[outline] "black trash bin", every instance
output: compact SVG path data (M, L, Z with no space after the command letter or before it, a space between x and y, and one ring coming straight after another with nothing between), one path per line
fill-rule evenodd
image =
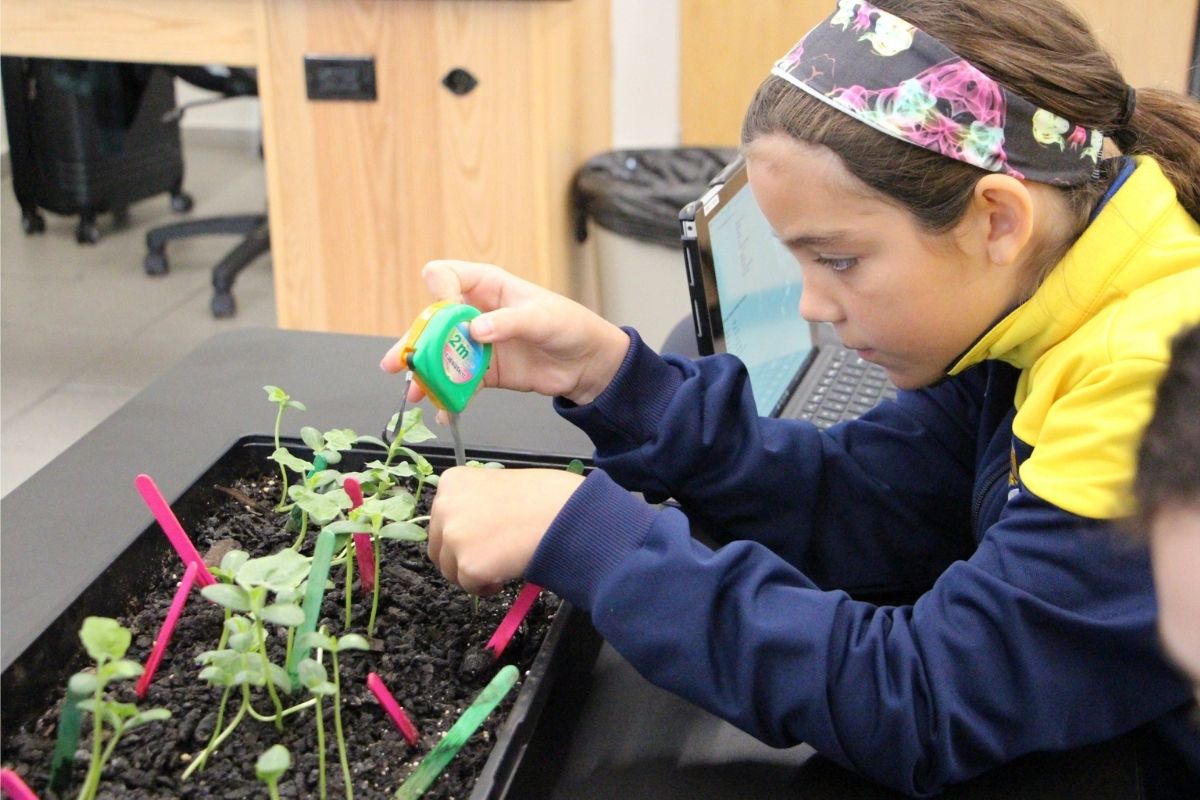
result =
M651 347L661 347L676 322L690 314L690 303L683 263L678 216L680 209L703 194L711 180L738 155L735 148L690 148L612 150L593 157L578 170L573 180L572 197L576 240L585 244L578 263L577 293L587 305L617 324L634 326Z

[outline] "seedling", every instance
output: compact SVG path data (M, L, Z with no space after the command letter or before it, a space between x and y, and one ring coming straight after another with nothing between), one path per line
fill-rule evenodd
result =
M317 659L305 658L299 666L301 681L315 697L317 702L316 710L319 756L319 777L320 797L325 798L325 775L323 755L323 716L321 702L323 696L332 696L336 739L347 800L353 800L353 781L349 766L341 719L341 697L338 652L350 650L369 650L369 645L365 638L357 634L347 634L339 638L331 636L323 628L319 631L306 634L298 639L298 645L307 648L311 647L330 653L333 670L332 684L327 680L324 668Z
M278 387L274 386L263 386L271 402L276 404L278 408L274 425L274 441L276 449L280 448L280 436L283 414L288 407L303 411L307 410L304 404L294 400L288 394ZM285 504L287 496L288 480L285 468L280 464L281 476L281 498L275 510L281 510Z
M131 633L114 619L99 617L86 617L80 632L80 639L95 664L95 670L76 673L69 679L69 692L90 698L78 702L79 709L91 713L93 722L91 757L88 771L77 800L93 800L98 790L102 771L124 732L150 722L164 720L171 716L167 708L156 708L139 711L134 704L114 701L108 698L105 691L110 682L135 678L142 673L142 666L124 657L131 641ZM103 729L106 724L112 731L104 742Z
M291 756L287 748L277 743L263 752L256 761L255 772L257 777L267 784L269 795L272 800L280 800L278 785L279 778L291 767Z
M263 676L283 675L282 684L286 688L290 686L284 670L270 662L266 646L265 622L290 627L299 626L304 620L304 612L294 601L299 595L299 587L310 571L310 560L290 549L286 548L272 555L245 561L234 575L234 584L218 584L201 590L205 597L233 611L247 614L252 625L254 639L251 647L260 655ZM278 729L282 729L283 708L275 689L277 680L269 679L264 681L275 710L275 724ZM275 594L275 602L268 603L269 594Z

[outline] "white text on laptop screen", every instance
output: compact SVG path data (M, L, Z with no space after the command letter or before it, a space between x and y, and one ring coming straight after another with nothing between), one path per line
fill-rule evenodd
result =
M801 318L798 309L802 285L799 265L771 230L758 207L749 186L745 184L739 192L720 206L709 220L709 230L726 350L740 358L747 367L758 412L766 416L773 411L811 351L812 341L809 324Z

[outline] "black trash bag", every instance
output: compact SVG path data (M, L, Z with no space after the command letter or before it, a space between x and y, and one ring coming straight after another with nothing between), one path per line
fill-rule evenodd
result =
M678 214L683 207L703 194L712 178L737 157L736 148L700 148L699 147L608 151L592 158L576 174L571 188L576 240L586 242L588 217L609 231L645 242L678 247L680 237Z

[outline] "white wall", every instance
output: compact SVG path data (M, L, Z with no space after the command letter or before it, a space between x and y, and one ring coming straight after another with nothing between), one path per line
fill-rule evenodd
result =
M670 147L678 145L680 139L679 8L677 0L611 0L613 51L613 144L615 148Z

